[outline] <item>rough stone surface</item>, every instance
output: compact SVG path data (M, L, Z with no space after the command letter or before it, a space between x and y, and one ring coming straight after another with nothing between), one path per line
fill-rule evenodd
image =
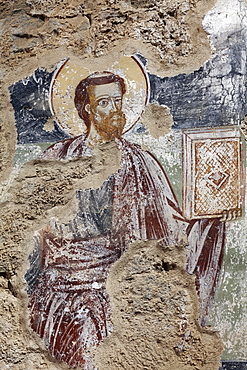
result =
M134 48L140 47L140 43L145 44L156 58L152 61L150 54L150 68L159 69L159 64L166 68L166 73L182 67L192 70L192 65L199 67L205 58L210 55L209 43L201 25L201 17L215 1L204 2L200 0L188 1L175 0L154 2L138 1L110 1L106 0L93 2L88 1L82 2L77 0L71 1L45 1L35 0L20 4L9 4L9 6L2 5L5 16L1 19L1 53L6 60L14 66L29 54L29 56L36 56L43 51L63 45L76 54L82 56L92 55L97 56L105 54L120 42L127 42L129 49L131 41L136 41Z
M184 271L185 261L185 255L183 247L164 247L155 241L133 243L119 261L115 263L110 272L107 283L107 289L112 299L114 332L99 347L96 353L96 359L99 370L104 369L114 370L122 368L128 370L134 369L161 370L179 369L183 370L192 369L203 369L207 370L218 369L219 365L219 358L222 348L221 341L218 335L211 330L202 330L197 323L197 304L194 278Z

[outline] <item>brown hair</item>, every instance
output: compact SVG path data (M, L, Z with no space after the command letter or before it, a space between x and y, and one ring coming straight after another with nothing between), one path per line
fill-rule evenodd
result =
M89 85L101 85L108 84L113 82L117 82L121 86L122 94L126 93L126 87L123 78L110 72L105 72L99 73L101 72L96 72L90 75L86 78L81 81L77 86L75 90L75 96L74 100L75 106L78 112L79 117L83 120L87 128L87 135L90 130L91 124L88 112L85 111L85 106L90 103L89 96L87 89Z

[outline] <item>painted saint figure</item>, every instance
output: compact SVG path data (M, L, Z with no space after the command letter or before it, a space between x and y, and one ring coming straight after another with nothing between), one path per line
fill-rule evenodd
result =
M110 300L105 288L106 279L111 265L120 258L130 243L135 240L162 239L163 244L171 246L181 244L186 229L190 246L188 257L187 270L196 275L196 282L201 308L201 320L202 324L207 312L209 303L214 291L222 261L224 240L224 224L217 219L190 221L185 220L164 170L157 160L148 152L141 149L138 145L130 143L121 137L125 126L126 118L122 109L122 100L126 90L124 79L109 72L91 74L80 82L75 91L75 105L79 115L86 124L87 130L85 134L56 143L43 153L42 159L68 159L90 154L90 150L98 143L115 140L121 153L121 165L118 171L107 179L99 189L78 190L77 195L79 203L79 210L75 218L65 225L72 232L73 238L59 236L55 229L46 228L39 232L36 242L36 249L30 269L26 276L30 284L29 308L32 329L44 340L53 356L73 367L94 365L90 356L90 349L98 345L112 330ZM35 262L41 267L37 279L30 278L33 274Z

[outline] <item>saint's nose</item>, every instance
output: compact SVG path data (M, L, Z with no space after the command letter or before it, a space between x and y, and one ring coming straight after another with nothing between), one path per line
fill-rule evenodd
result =
M115 112L118 110L118 106L116 101L114 100L116 99L111 99L111 109L114 113Z

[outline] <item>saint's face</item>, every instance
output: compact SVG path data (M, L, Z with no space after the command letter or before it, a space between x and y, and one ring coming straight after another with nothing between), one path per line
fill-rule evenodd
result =
M122 111L122 90L120 84L116 82L111 83L102 85L92 85L88 87L89 98L90 100L90 104L86 106L86 110L88 111L90 118L92 124L97 132L102 138L102 139L108 141L120 137L123 131L126 122L124 113Z

